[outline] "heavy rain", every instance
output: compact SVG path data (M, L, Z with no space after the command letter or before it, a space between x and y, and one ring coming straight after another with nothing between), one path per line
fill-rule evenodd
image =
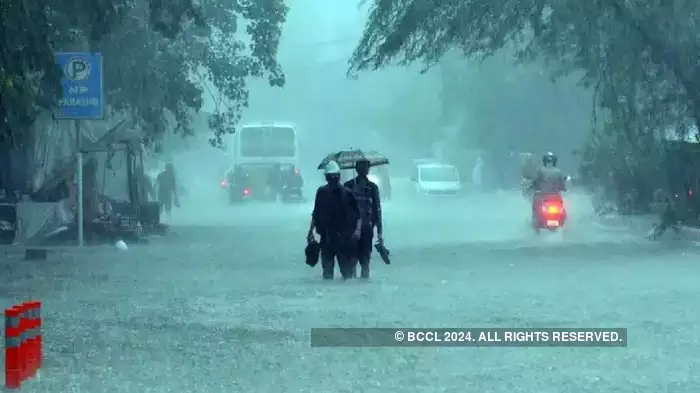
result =
M699 3L677 1L341 0L189 0L1 1L0 70L0 303L6 309L4 386L28 392L269 392L273 393L410 392L576 392L694 392L699 385L700 319L697 315L700 230L700 138L700 70L697 63ZM403 347L379 335L393 331L475 329L557 329L627 331L626 347L487 347L439 345ZM41 301L41 330L12 324L13 307L32 300ZM313 344L312 329L359 328L352 337L338 329L322 346ZM40 333L42 340L40 369L27 343ZM21 321L39 319L26 312Z

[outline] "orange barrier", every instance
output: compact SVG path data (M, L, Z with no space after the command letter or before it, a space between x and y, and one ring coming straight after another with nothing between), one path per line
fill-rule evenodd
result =
M37 301L28 301L5 310L5 388L10 389L19 389L24 381L35 376L41 366L42 358L41 315L41 303Z

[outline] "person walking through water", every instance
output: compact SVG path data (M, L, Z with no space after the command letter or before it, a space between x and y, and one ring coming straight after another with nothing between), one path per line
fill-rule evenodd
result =
M163 171L158 175L157 180L158 186L157 188L158 200L161 207L161 213L164 212L170 217L171 216L172 206L179 207L179 197L177 187L177 183L174 168L172 163L168 163Z
M676 235L680 234L680 222L682 218L681 213L680 215L676 196L659 188L653 195L652 209L659 217L659 221L653 225L651 230L648 235L649 240L656 240L666 232L669 228L673 229Z
M320 235L321 261L324 280L332 280L334 276L335 260L337 259L338 266L343 279L347 280L353 277L353 260L354 246L360 236L360 213L357 202L351 190L343 186L340 181L340 167L334 160L326 164L325 173L327 184L317 188L313 211L307 238L308 243L314 242L314 230Z
M360 277L364 279L368 279L370 275L370 263L373 244L374 230L376 226L378 242L383 245L383 236L382 213L379 189L375 183L368 179L371 163L365 159L356 162L355 167L358 176L345 183L345 187L349 188L353 193L358 202L361 218L361 231L357 246L357 250L352 269L354 275L356 275L356 269L358 261L361 269Z
M479 154L476 159L476 161L472 171L472 180L474 185L477 190L483 190L483 177L484 161L481 154Z

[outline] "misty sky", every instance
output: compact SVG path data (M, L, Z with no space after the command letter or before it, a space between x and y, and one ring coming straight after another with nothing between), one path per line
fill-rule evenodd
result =
M363 73L357 81L346 78L347 62L361 35L368 7L358 8L356 0L331 2L316 0L297 0L290 3L290 11L283 32L283 37L279 52L279 61L288 77L284 89L270 87L265 80L251 80L249 84L251 95L250 107L243 115L243 121L277 120L295 123L307 136L329 136L329 128L336 145L356 144L354 140L360 132L363 140L371 139L373 143L381 143L370 128L381 128L386 119L376 119L396 111L389 105L396 100L396 95L408 95L402 91L421 83L421 99L437 103L440 86L417 73L417 68L403 68L395 67L385 70ZM205 99L204 111L209 112L213 110L213 100L208 95ZM437 117L436 113L426 115Z
M464 76L473 88L458 97L464 107L456 116L443 114L441 95L443 88L438 66L423 76L419 64L408 67L395 66L380 70L363 72L355 80L347 78L348 60L360 38L368 12L368 6L358 7L357 0L328 1L316 0L296 0L288 3L290 8L277 58L286 73L286 85L282 88L270 87L266 79L252 79L247 82L250 92L250 105L242 115L242 122L275 121L296 124L304 157L319 157L330 151L350 147L375 148L400 161L408 162L414 156L427 154L431 150L425 146L445 137L448 130L479 130L495 126L475 116L470 111L485 111L478 103L484 100L482 89L491 89L489 80L512 79L519 75L536 83L549 84L546 75L535 79L511 63L512 55L499 55L487 64L463 62ZM559 107L559 97L553 98L551 94L538 101L528 100L527 108L522 111L529 118L518 120L534 128L546 126L554 115L561 117L565 112ZM502 84L495 89L495 98L489 101L494 113L510 113L510 106L525 104L519 99L507 99L517 95L504 92ZM584 135L591 126L585 119L590 117L590 108L581 108L582 118L570 118L569 133ZM206 125L206 114L215 111L211 95L205 92L203 112L195 122L204 134L209 135ZM573 82L559 91L565 95L580 94ZM546 146L546 150L561 150L565 155L578 146ZM529 128L519 128L519 136Z

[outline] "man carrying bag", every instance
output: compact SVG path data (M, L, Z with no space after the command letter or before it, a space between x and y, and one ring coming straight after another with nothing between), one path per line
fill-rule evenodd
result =
M327 181L326 185L320 187L317 191L309 230L307 234L307 242L311 245L315 240L313 233L315 229L320 237L320 250L323 273L323 279L332 280L334 276L334 269L336 257L343 280L353 278L355 269L354 258L356 243L360 236L360 214L358 204L351 190L343 186L340 182L340 166L332 160L326 167L324 173Z

